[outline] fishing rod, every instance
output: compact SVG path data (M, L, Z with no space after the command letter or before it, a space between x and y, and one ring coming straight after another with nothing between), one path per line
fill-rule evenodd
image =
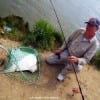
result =
M50 0L50 2L54 12L57 19L57 21L59 25L64 39L66 45L66 49L68 44L66 41L66 37L65 39L64 33L62 27L60 23L60 21L57 14L54 6L52 0ZM75 64L73 63L72 62L72 66L75 74L76 80L78 84L79 89L81 94L82 100L86 100L84 98L83 92L82 94L82 91L78 78L75 68ZM69 56L70 54L68 50Z

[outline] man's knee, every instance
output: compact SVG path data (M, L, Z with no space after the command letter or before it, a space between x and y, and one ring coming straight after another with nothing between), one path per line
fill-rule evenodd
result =
M54 55L50 55L46 60L46 63L49 64L55 64L56 63L56 59L55 59Z
M53 62L48 58L45 60L47 64L53 64Z

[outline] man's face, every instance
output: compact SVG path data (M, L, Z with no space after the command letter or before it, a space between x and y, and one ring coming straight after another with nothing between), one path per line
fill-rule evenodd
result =
M95 26L94 26L87 24L86 29L85 36L87 39L91 39L95 34L95 32L99 29Z

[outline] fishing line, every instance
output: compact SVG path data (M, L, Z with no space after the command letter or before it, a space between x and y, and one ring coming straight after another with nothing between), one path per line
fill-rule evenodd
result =
M54 6L52 0L49 0L53 9L54 12L57 19L57 21L60 27L63 37L65 41L66 47L68 44L66 41L62 27L59 19ZM76 80L78 84L79 89L81 94L82 100L86 100L84 98L83 92L82 94L82 89L79 82L78 77L76 72L74 63L72 63L72 67L73 67L76 79Z

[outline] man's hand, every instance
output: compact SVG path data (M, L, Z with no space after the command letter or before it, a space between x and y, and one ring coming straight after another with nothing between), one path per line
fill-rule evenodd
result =
M78 59L79 61L78 57L74 56L69 56L68 59L71 63L78 63Z

